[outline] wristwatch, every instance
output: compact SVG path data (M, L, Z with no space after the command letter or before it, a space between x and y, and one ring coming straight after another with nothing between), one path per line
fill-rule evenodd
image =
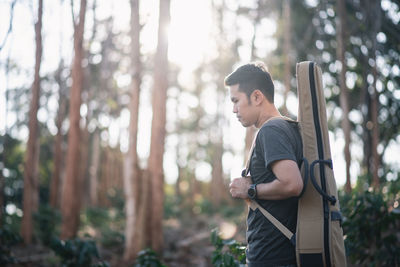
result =
M257 192L256 188L257 184L251 184L249 188L247 194L248 192L248 197L251 199L255 199L257 196Z

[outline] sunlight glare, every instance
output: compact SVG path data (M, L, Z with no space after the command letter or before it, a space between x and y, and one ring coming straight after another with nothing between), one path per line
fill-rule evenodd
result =
M211 45L209 41L209 36L211 25L211 11L209 5L209 1L180 0L176 0L171 3L171 22L169 28L169 59L182 67L193 69L202 61L203 57Z

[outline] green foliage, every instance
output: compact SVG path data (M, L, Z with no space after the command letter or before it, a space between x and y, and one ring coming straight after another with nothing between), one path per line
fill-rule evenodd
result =
M358 265L379 266L398 266L400 263L400 238L398 234L400 227L400 210L390 205L391 201L385 200L385 195L381 192L367 192L357 192L347 195L341 197L342 210L344 217L343 228L345 236L346 253L349 257L351 262Z
M10 227L7 226L9 225L3 225L0 229L0 265L1 265L9 263L14 263L16 262L13 256L12 257L11 247L16 244L22 241L22 239L18 233L19 232L12 231Z
M40 204L45 204L49 202L49 187L52 173L54 168L53 163L54 165L54 156L53 152L54 148L54 137L48 130L45 125L39 123L40 131L40 136L39 140L40 146L38 178L39 180L39 198Z
M215 209L212 203L209 199L205 198L200 198L195 201L195 206L192 208L196 211L197 209L198 213L208 214L206 215L212 215L215 211Z
M148 249L143 250L138 253L138 256L134 265L132 266L135 267L166 267L158 258L157 254L152 250L148 248Z
M212 254L212 264L217 267L234 266L245 266L246 260L245 250L245 246L239 243L235 239L222 240L218 234L218 230L214 229L211 234L211 242L215 248Z
M93 263L93 258L100 259L98 251L95 242L90 240L84 240L76 239L63 241L56 238L54 238L51 243L51 247L57 256L60 257L62 265L68 267L79 266L83 267L90 266L107 267L110 265L106 262L100 261L96 263Z
M61 216L59 212L48 205L41 205L38 211L34 215L35 231L42 243L46 246L50 246L53 236L58 236L57 230L57 226L60 224Z
M1 170L4 178L4 206L7 206L7 204L12 203L18 208L22 208L23 181L24 155L24 147L20 141L7 134L0 136L0 172Z
M115 208L120 212L119 216L124 216L123 212L125 204L125 202L124 193L122 189L112 188L111 193L112 191L111 195L109 192L107 196L110 202L110 205Z
M3 216L2 221L3 219L2 226L3 227L7 227L12 231L16 233L20 231L21 227L21 223L22 219L21 215L16 213L10 214L5 213Z
M181 213L182 206L181 204L182 198L178 196L176 196L172 194L167 194L165 195L164 206L164 217L165 219L174 218L180 217Z
M108 223L110 220L108 212L108 210L106 209L101 208L97 207L91 207L86 209L86 214L85 212L86 218L86 222L95 227L100 227Z
M217 212L220 213L221 213L223 218L240 218L243 213L243 212L245 205L242 204L244 203L238 202L234 202L233 204L227 203L223 203L221 206L220 211Z
M102 235L98 238L102 246L112 249L119 249L123 248L124 240L124 236L121 232L125 224L124 218L124 214L116 209L108 209L97 207L89 207L84 212L81 217L82 227L85 228L84 225L89 226L96 229Z
M106 229L102 229L101 234L101 239L100 241L103 247L108 248L122 248L124 245L125 236L121 232L113 230L109 228L104 228Z

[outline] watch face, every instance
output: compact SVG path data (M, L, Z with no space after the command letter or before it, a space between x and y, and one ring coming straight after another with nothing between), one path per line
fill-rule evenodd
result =
M255 190L253 189L249 189L248 192L248 196L249 194L250 198L254 198L255 196Z
M252 184L248 190L248 194L249 198L254 199L256 196L256 188L254 184Z

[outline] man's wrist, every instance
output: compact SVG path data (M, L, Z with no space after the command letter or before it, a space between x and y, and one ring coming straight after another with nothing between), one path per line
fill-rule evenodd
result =
M250 184L249 188L248 189L247 194L250 199L256 199L257 197L257 184Z

